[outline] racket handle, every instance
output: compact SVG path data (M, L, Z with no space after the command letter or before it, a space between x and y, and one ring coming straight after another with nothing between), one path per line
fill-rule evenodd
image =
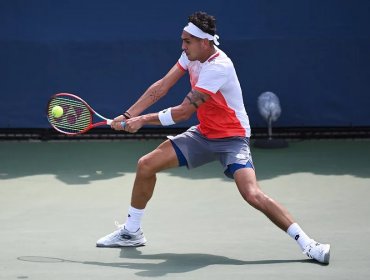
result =
M106 119L106 124L108 125L112 125L110 124L114 121L109 119L107 121ZM122 128L125 128L126 124L123 120L121 123Z

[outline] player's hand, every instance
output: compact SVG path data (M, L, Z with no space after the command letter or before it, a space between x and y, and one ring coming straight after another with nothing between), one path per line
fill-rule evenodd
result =
M125 124L124 131L131 133L135 133L136 132L144 125L144 121L142 116L137 116L139 117L135 117L125 120Z
M126 122L128 120L122 115L117 116L119 117L114 118L111 124L111 128L115 130L124 130L124 126L122 126L122 122Z

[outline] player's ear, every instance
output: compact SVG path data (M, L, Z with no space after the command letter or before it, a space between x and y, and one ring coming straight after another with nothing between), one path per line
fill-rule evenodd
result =
M208 39L202 39L202 44L203 48L208 48L210 46L209 41Z

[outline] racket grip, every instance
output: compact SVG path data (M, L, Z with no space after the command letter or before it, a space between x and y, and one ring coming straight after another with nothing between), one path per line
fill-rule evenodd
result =
M114 120L107 120L107 125L111 125L113 121ZM125 128L126 124L126 122L121 122L122 129L123 128Z
M107 125L111 125L113 121L113 120L108 119L106 122ZM121 125L123 129L126 125L126 123L122 121L121 124Z

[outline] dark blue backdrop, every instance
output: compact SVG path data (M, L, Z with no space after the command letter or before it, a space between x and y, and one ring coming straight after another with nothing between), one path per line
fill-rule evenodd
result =
M278 1L266 0L223 1L219 0L185 1L165 0L161 1L81 0L0 0L0 128L38 128L48 127L45 115L45 107L49 96L57 92L71 92L82 96L100 113L109 117L115 116L131 105L151 83L162 77L176 62L181 52L180 34L187 21L187 16L196 10L203 10L217 16L221 47L233 60L244 92L245 102L253 126L264 126L264 122L259 115L256 107L257 97L264 91L274 91L280 98L284 110L276 126L370 126L370 0L282 0ZM186 77L163 99L150 110L154 111L176 104L182 100L189 89L189 83ZM187 126L192 122L188 122L178 126Z

